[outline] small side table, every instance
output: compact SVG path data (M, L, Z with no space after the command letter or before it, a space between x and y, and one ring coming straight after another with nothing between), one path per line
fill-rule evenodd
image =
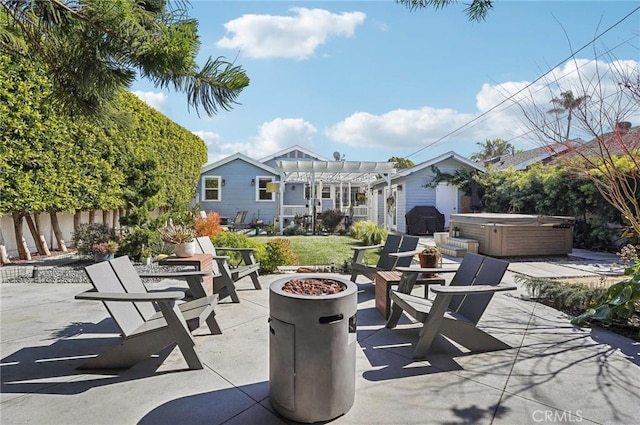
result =
M398 271L380 271L376 273L375 286L375 304L377 309L385 319L388 319L390 314L390 297L389 295L392 285L398 285L401 279L402 273ZM445 285L445 279L438 277L418 277L416 284L421 284L425 285L425 298L428 298L428 289L429 285Z
M159 265L186 266L191 266L195 267L197 271L206 271L213 272L213 258L211 254L195 254L190 257L183 257L171 256L159 261ZM206 296L213 295L214 291L214 279L213 281L214 274L213 273L203 278L203 288ZM203 294L196 294L192 288L192 296L195 298L200 298Z

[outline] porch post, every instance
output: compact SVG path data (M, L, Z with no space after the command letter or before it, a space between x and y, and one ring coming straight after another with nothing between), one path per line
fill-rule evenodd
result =
M283 233L283 221L284 201L283 203L284 194L285 178L284 173L281 173L280 176L279 192L278 207L278 214L279 234L282 235Z

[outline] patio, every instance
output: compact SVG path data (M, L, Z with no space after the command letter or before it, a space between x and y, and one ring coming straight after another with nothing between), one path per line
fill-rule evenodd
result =
M186 365L177 349L121 372L93 374L74 370L84 356L96 353L111 344L116 328L101 303L74 300L73 296L89 288L88 284L0 284L2 350L0 423L7 424L39 423L44 424L273 424L291 423L274 414L269 402L268 284L282 275L261 276L264 290L254 290L249 278L238 282L241 304L231 304L226 297L219 306L217 316L224 334L216 336L207 335L205 326L197 331L196 348L206 367L202 370L182 370ZM436 424L471 423L486 424L586 423L637 424L637 403L640 390L638 344L607 331L573 328L564 313L520 298L521 291L496 295L479 325L515 348L503 351L462 356L432 356L424 361L412 361L410 343L418 338L415 330L406 329L410 322L404 317L402 330L389 330L374 305L374 287L361 277L358 296L358 342L355 404L348 413L329 423L342 424ZM529 268L535 274L535 265L519 263L519 271ZM508 271L504 282L513 283L514 274Z

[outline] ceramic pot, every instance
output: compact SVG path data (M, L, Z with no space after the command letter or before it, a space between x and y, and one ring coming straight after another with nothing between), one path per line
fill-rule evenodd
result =
M195 241L190 241L192 242L186 242L178 244L176 244L174 251L177 257L183 257L181 258L189 257L193 256L195 253Z
M114 253L94 253L94 262L101 262L110 260L114 259Z
M149 257L142 257L141 260L142 265L150 265L151 261L151 258Z
M425 254L421 253L417 256L419 256L420 266L422 268L432 268L441 267L441 253L429 254ZM432 277L437 274L425 274L425 277Z

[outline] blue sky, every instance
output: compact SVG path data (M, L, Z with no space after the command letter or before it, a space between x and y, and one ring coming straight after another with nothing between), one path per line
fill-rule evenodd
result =
M639 1L496 1L485 22L471 22L466 19L463 2L441 10L426 9L412 12L391 0L365 1L195 1L190 4L189 15L198 19L201 40L200 63L208 56L223 56L243 66L252 82L239 97L240 105L211 117L188 110L185 95L172 91L162 91L143 79L131 86L134 93L174 121L203 138L207 144L210 162L240 152L258 159L296 144L329 158L338 150L348 160L386 161L391 156L407 157L417 164L451 150L467 157L478 150L477 142L501 137L523 150L538 147L524 136L520 108L509 102L489 112L516 91L553 69L530 89L541 104L546 105L553 94L566 89L579 77L620 64L638 68L640 60L640 11L636 11L566 63L566 58L640 6ZM637 114L629 119L639 126ZM550 82L561 81L560 88Z

